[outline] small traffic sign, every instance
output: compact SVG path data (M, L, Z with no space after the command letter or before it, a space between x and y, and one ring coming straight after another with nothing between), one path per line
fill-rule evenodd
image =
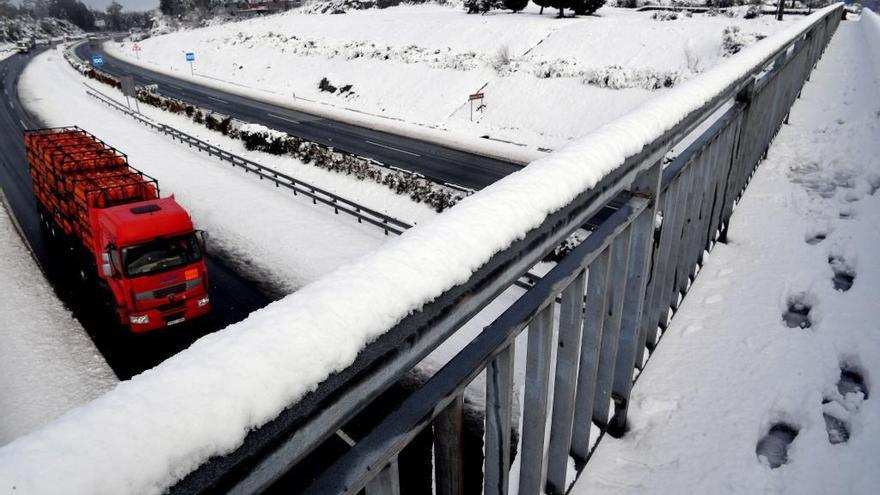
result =
M95 55L97 56L92 56L91 62L92 61L92 66L100 67L104 65L104 61L102 56L99 56Z
M188 62L192 62L195 60L195 56L194 52L186 52L185 57L186 55L186 59Z
M476 93L469 95L469 100L472 101L479 99L483 99L484 95L483 93L479 92L477 93Z

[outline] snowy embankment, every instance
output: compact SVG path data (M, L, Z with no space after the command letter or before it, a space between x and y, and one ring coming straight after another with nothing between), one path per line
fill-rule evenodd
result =
M111 389L118 380L79 323L55 295L15 228L4 202L0 201L0 312L0 418L0 446L41 427L72 409L87 403Z
M635 388L630 409L630 430L622 439L604 438L572 492L576 495L591 493L700 493L873 494L880 484L877 460L880 455L880 401L877 397L880 372L880 326L876 318L880 279L880 161L880 26L877 16L869 13L858 22L843 22L791 113L790 124L782 129L732 217L728 244L716 246ZM782 447L794 431L796 435L785 453ZM786 457L788 462L771 470Z
M409 314L457 284L465 282L478 267L598 181L746 73L757 70L769 55L783 48L829 10L824 9L730 58L727 62L658 96L633 112L465 199L452 209L384 244L382 248L346 265L223 330L203 338L184 351L42 429L0 449L0 486L28 493L159 493L209 458L236 449L250 430L266 423L329 376L351 364L360 350ZM124 123L105 114L107 132ZM141 146L132 144L132 155L147 156Z
M793 21L777 22L768 17L750 20L737 17L696 15L672 21L653 20L651 14L605 7L598 16L564 19L539 14L534 4L521 13L495 12L485 16L465 14L462 8L432 4L350 12L342 16L307 14L295 11L268 17L167 34L139 42L138 58L131 43L105 43L108 52L129 62L211 86L365 126L408 134L523 162L540 157L536 146L555 148L621 116L666 90L726 60L722 34L729 25L739 27L742 33L771 34ZM475 112L475 123L470 123L469 93L484 92L485 112ZM194 51L196 77L192 78L183 51ZM484 135L529 145L522 147L478 138ZM324 77L336 91L322 91L319 86Z
M313 205L309 200L278 188L266 181L259 181L219 161L174 142L86 95L81 76L68 65L58 49L39 56L27 66L19 85L22 102L49 126L78 125L125 152L133 166L158 179L163 194L173 194L192 215L197 226L210 232L210 245L214 252L246 276L263 284L266 290L279 296L287 294L377 247L386 239L382 231L343 215L335 215L332 209ZM185 122L176 122L187 132ZM175 123L169 114L168 123Z

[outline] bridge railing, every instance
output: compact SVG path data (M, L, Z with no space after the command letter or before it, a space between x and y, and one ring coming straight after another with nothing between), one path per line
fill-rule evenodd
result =
M436 493L463 493L461 439L463 391L479 374L486 372L484 493L507 493L511 462L514 342L521 332L528 331L527 362L520 461L519 493L564 493L570 482L567 471L569 455L581 470L591 453L590 425L594 423L604 433L623 434L635 370L640 369L696 275L706 253L718 242L725 242L728 223L734 207L840 22L842 10L839 4L807 19L791 37L712 94L654 139L628 155L602 179L482 265L467 282L451 288L367 346L347 369L335 374L267 425L251 433L239 450L205 464L176 485L172 492L191 493L220 488L237 494L264 491L510 286L523 274L614 199L621 206L583 242L447 364L310 484L309 493L399 493L397 456L418 433L431 426L446 434L434 436Z

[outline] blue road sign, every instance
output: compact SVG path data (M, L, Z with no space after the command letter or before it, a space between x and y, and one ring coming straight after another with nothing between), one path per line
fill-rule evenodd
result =
M100 67L104 65L104 61L102 56L92 56L91 62L92 61L92 66Z
M186 52L186 59L188 62L192 62L195 60L195 56L194 52Z

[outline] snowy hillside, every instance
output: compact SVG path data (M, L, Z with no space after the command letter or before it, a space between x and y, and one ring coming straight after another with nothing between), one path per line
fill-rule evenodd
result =
M307 14L303 9L273 16L173 33L141 41L137 59L131 42L107 44L112 55L189 78L190 69L183 52L195 51L195 77L225 80L299 100L306 99L364 113L481 136L554 148L626 113L647 100L725 60L726 55L784 27L792 21L777 22L768 16L756 19L698 14L667 21L653 18L652 13L610 8L601 9L598 16L558 19L552 14L539 15L535 5L518 14L499 11L484 15L467 15L460 7L432 4L346 12L343 16ZM469 93L483 92L485 108L470 115Z
M32 38L55 38L67 36L78 36L83 34L82 30L68 21L52 18L34 19L28 16L17 16L15 17L0 17L0 42L13 43L17 41Z

